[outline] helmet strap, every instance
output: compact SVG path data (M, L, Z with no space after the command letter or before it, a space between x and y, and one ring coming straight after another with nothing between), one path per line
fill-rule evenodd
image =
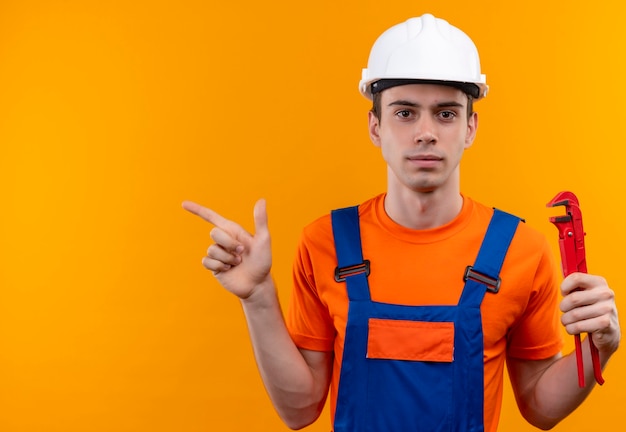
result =
M381 79L371 84L371 93L375 94L392 87L411 84L429 84L449 86L462 90L465 93L474 98L478 98L480 94L480 90L478 86L473 83L439 80L417 79Z

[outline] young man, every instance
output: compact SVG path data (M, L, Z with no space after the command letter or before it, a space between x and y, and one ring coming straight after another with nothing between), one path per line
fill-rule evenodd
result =
M521 413L532 424L543 429L551 428L575 409L595 386L589 343L584 343L586 386L579 389L575 355L563 356L559 321L558 284L547 240L512 216L477 203L460 193L459 164L464 150L472 145L479 122L472 103L488 94L475 45L462 31L428 14L393 27L376 40L360 85L361 93L375 102L369 117L369 135L387 163L387 192L356 207L338 210L315 221L304 230L294 268L294 290L287 320L283 318L270 273L271 265L270 240L264 201L255 205L255 235L248 234L239 225L196 203L184 202L183 207L214 225L211 245L202 261L226 289L241 299L260 372L273 403L285 423L296 430L318 419L330 387L332 420L335 432L386 431L496 431L500 410L505 359ZM561 321L570 334L591 333L603 367L619 345L620 332L613 292L600 276L576 273L562 281Z

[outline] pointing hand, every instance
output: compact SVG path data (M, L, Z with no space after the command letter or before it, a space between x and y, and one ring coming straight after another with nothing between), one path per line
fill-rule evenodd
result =
M268 226L265 200L260 200L255 204L254 211L255 233L251 235L238 224L223 217L214 211L191 201L185 201L182 205L184 209L212 224L214 228L210 231L210 236L214 243L210 245L202 262L205 268L212 271L223 287L230 292L243 299L249 298L255 287L269 278L272 261L270 238Z

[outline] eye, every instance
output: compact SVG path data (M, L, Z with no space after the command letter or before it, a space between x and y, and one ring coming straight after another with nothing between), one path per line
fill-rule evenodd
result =
M397 111L395 115L401 118L406 119L411 117L412 113L410 110L409 110L404 109L402 110Z
M457 114L455 112L446 110L447 111L442 111L438 114L440 118L441 118L444 120L451 120L455 118Z

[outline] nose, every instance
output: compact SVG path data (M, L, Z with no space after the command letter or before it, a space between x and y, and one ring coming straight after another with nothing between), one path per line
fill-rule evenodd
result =
M426 116L422 116L416 124L414 139L416 144L435 144L437 140L435 132L434 125L432 120Z

